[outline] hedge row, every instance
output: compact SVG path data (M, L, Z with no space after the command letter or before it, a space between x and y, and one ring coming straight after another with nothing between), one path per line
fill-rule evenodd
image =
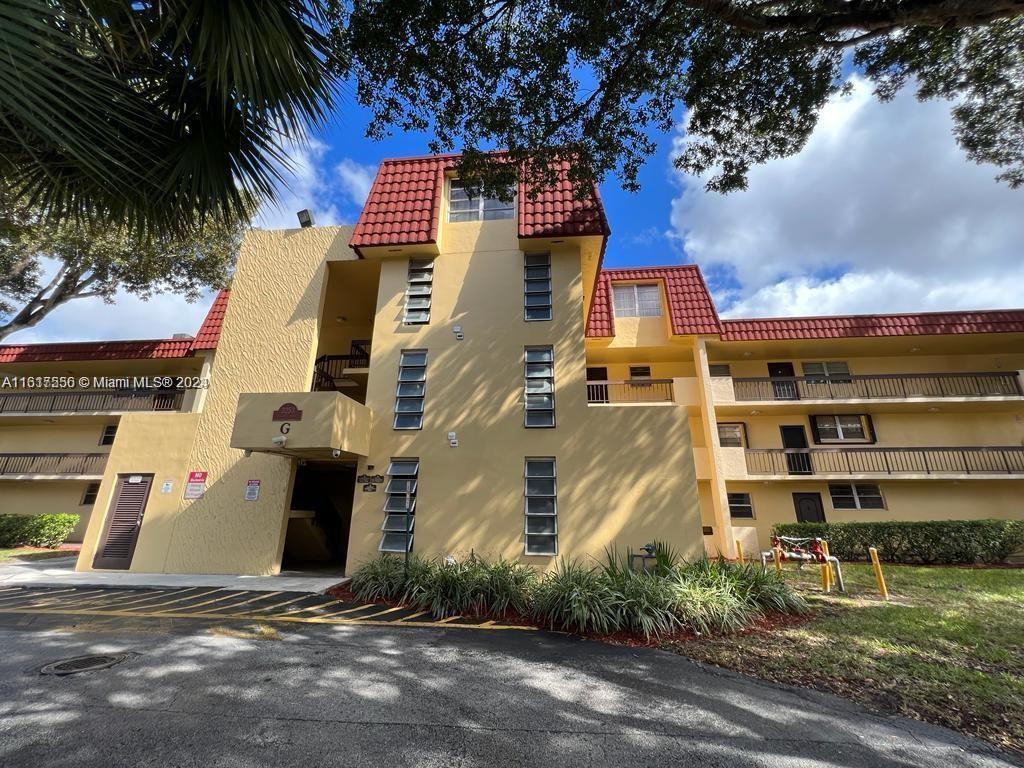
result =
M0 515L0 548L9 548L21 546L55 547L63 543L79 521L79 514L44 514L42 515Z
M868 560L868 547L876 546L880 559L890 562L934 564L972 563L999 563L1024 547L1024 520L948 520L944 521L900 522L784 523L773 526L774 533L784 536L827 538L831 553L842 560Z

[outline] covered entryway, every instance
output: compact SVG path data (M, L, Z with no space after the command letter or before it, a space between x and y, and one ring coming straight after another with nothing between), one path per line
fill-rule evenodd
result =
M357 465L353 462L331 461L301 461L297 467L289 511L289 516L282 561L282 571L336 570L339 574L345 570Z
M113 496L93 563L94 568L127 570L130 566L135 549L153 479L153 474L119 474Z

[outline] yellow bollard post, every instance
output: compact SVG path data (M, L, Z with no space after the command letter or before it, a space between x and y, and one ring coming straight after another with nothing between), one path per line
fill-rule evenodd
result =
M777 574L781 575L782 571L782 566L781 562L782 560L780 547L773 547L773 556L776 570Z
M824 593L830 592L830 570L827 562L821 564L820 568L821 570L821 575L822 589Z
M869 551L876 580L879 592L887 602L889 600L889 596L883 572L881 567L876 548L872 546Z
M822 546L826 561L829 565L830 574L830 583L834 586L837 582L837 575L835 571L835 567L832 563L830 557L830 552L827 540L822 540Z
M745 564L745 560L741 543L739 539L735 539L735 544L737 555L738 562L741 564Z

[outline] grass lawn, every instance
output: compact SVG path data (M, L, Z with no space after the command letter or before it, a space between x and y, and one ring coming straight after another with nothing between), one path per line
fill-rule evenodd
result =
M77 552L66 550L60 550L44 549L29 547L20 547L18 548L0 548L0 564L11 562L27 562L58 557L66 557L75 556Z
M766 679L829 691L855 700L875 710L908 716L952 728L1024 752L1024 570L884 566L891 599L887 605L877 594L870 565L843 564L848 594L823 595L817 566L798 573L793 565L785 565L785 577L807 598L814 612L808 621L737 635L665 643L666 648L687 656Z

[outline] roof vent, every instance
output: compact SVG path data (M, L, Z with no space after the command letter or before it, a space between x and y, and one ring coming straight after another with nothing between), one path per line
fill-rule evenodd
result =
M314 219L312 213L309 209L303 209L298 211L297 215L300 227L305 228L310 227L314 225Z

